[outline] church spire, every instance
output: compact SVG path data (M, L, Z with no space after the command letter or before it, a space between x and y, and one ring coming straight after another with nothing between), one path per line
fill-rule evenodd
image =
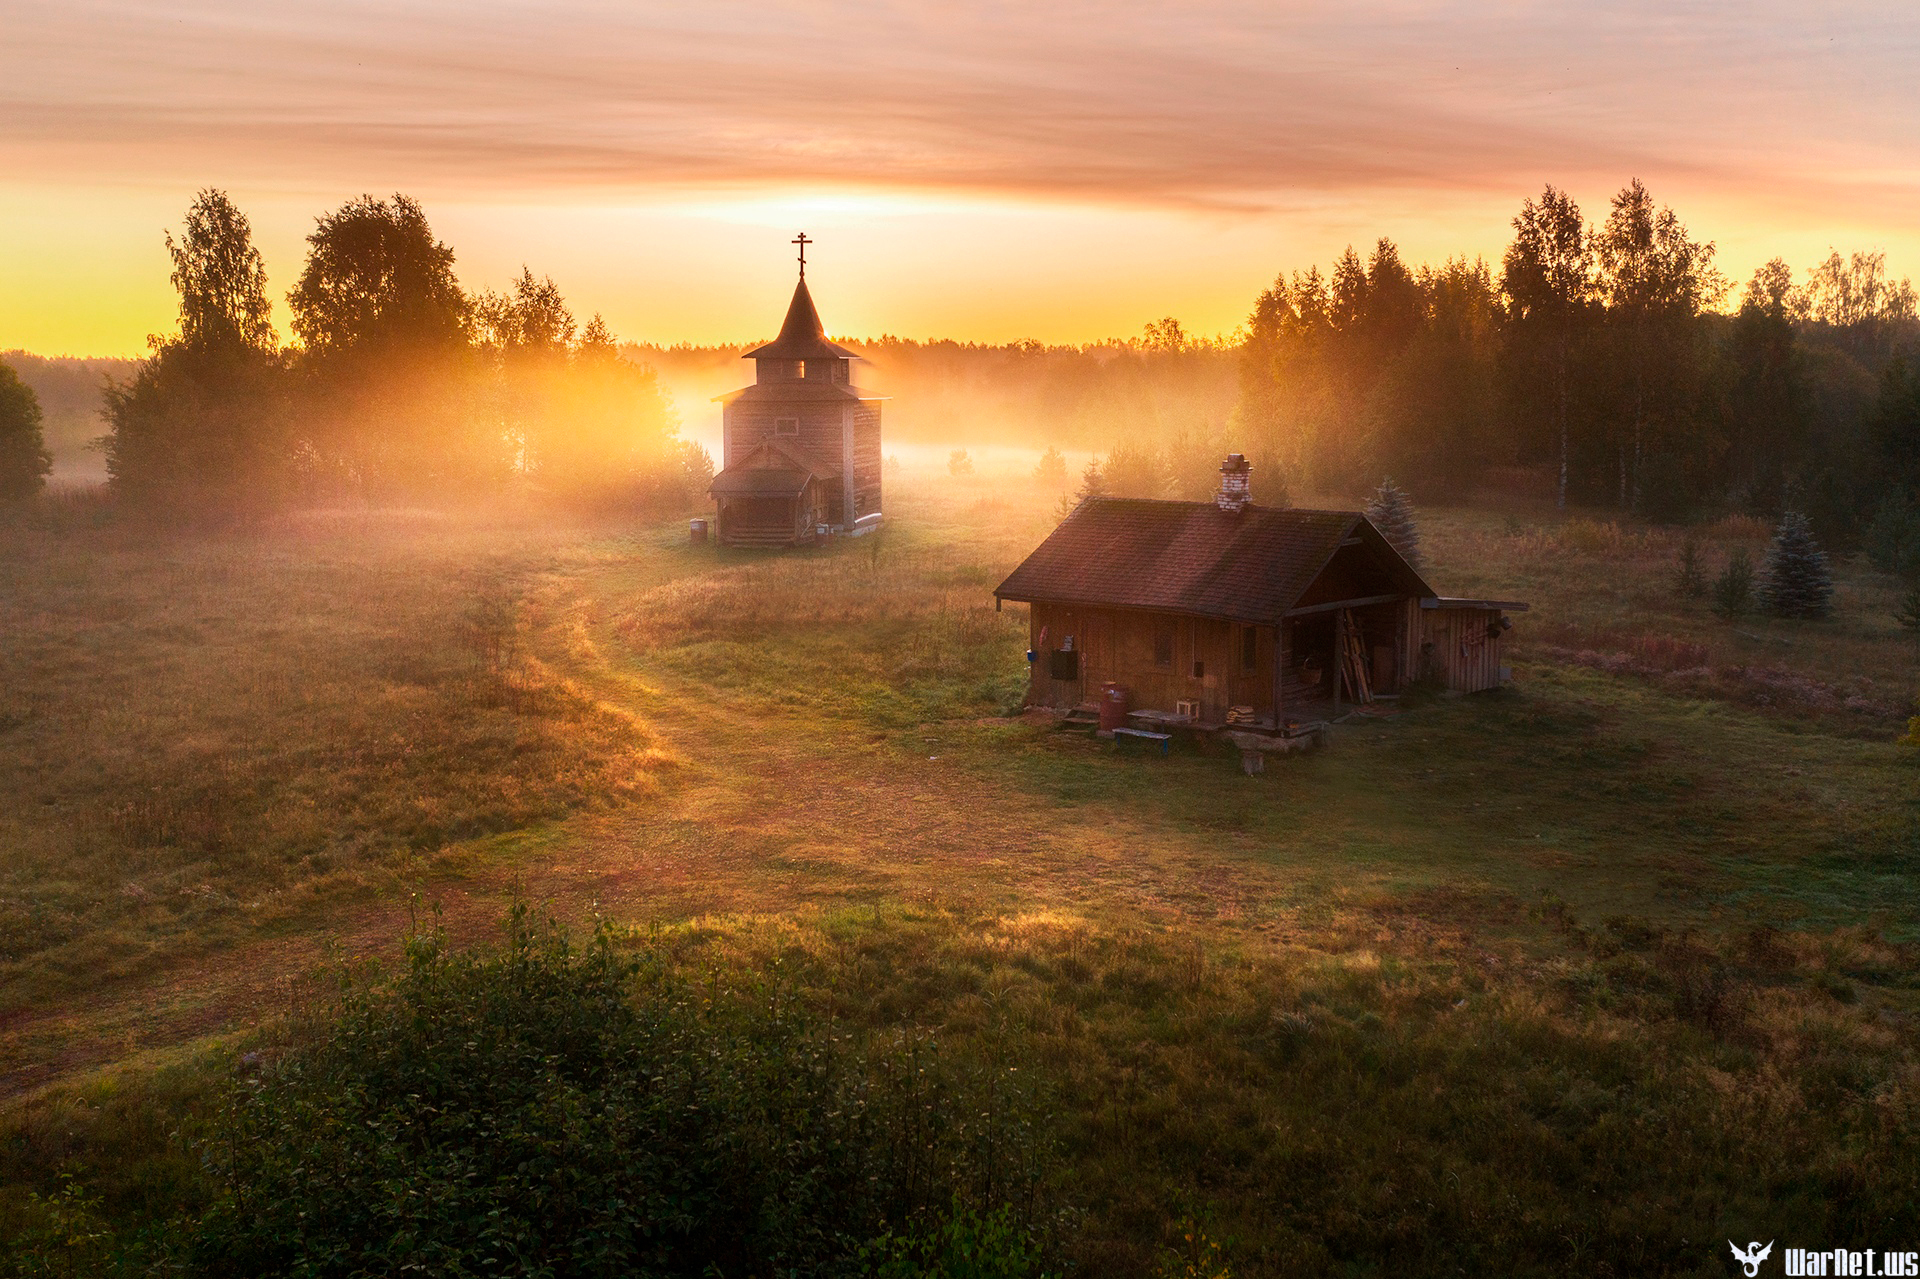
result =
M782 360L857 359L855 353L827 339L824 326L810 293L805 274L807 246L815 242L803 232L791 242L799 247L799 278L781 329L773 342L745 353L745 358Z

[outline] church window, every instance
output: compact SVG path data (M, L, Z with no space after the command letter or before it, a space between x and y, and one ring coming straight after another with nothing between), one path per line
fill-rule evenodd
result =
M797 436L799 432L799 419L795 417L781 417L775 419L775 435Z

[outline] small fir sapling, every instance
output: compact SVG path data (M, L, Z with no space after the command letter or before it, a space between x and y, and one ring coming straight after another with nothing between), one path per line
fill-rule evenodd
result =
M1421 567L1420 541L1411 500L1389 477L1384 479L1366 508L1367 518L1408 563L1416 568Z
M1098 457L1090 459L1084 471L1077 491L1063 496L1057 513L1063 519L1088 498L1104 496L1106 492L1105 478Z
M1068 481L1069 475L1065 457L1057 447L1049 446L1046 452L1040 457L1033 473L1036 482L1049 488L1064 489Z
M1833 589L1828 557L1816 544L1809 519L1799 512L1789 511L1783 515L1765 560L1758 584L1758 597L1768 612L1777 617L1818 619L1829 616Z
M1677 594L1686 599L1699 599L1706 596L1709 586L1701 560L1697 541L1690 537L1682 543L1674 575L1674 588Z
M1730 620L1743 616L1752 609L1753 573L1750 559L1744 549L1736 549L1731 555L1725 567L1714 583L1712 609L1717 616Z

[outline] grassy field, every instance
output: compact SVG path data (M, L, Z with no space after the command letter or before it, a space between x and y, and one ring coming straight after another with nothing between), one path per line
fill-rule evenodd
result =
M62 1170L99 1195L109 1222L161 1216L200 1194L184 1137L248 1033L292 1008L329 955L387 952L423 902L437 903L456 938L481 938L517 896L575 924L604 916L698 965L778 970L818 1006L855 1025L932 1027L962 1052L1013 1052L1047 1080L1055 1105L1062 1246L1087 1274L1174 1273L1213 1244L1236 1273L1725 1273L1724 1237L1865 1248L1920 1238L1920 971L1920 769L1896 740L1914 690L1914 647L1892 622L1894 585L1854 562L1840 565L1839 616L1829 623L1724 622L1671 588L1680 534L1515 508L1425 512L1430 578L1446 592L1524 599L1510 689L1338 727L1329 749L1246 778L1228 754L1142 758L1020 718L1025 614L993 611L991 587L1051 526L1054 497L1011 483L907 476L885 537L784 557L688 547L679 526L608 530L406 513L317 515L241 537L159 542L122 527L0 532L0 1089L7 1096L0 1228L31 1227ZM1709 568L1765 532L1738 521L1696 532Z

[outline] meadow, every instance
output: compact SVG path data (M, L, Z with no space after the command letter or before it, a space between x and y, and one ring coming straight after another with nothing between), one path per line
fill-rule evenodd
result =
M193 1138L244 1053L306 1004L329 964L395 953L411 921L433 911L456 943L485 943L516 900L585 931L597 922L687 971L769 974L836 1025L937 1035L960 1058L1020 1062L1047 1096L1046 1233L1057 1259L1089 1274L1726 1273L1725 1238L1864 1248L1920 1238L1919 770L1901 735L1914 691L1914 641L1893 622L1895 583L1854 560L1841 561L1832 622L1722 621L1671 583L1682 537L1696 537L1710 572L1737 546L1758 554L1767 530L1740 519L1685 533L1499 501L1421 513L1431 579L1445 592L1530 600L1517 622L1512 687L1337 725L1328 748L1248 778L1228 753L1138 757L1021 714L1025 614L993 608L992 586L1052 525L1057 497L1017 477L908 473L894 481L884 535L783 557L688 546L682 525L559 525L530 513L314 512L245 533L162 539L71 504L0 530L0 1094L0 1238L72 1237L82 1259L193 1210L208 1194Z

